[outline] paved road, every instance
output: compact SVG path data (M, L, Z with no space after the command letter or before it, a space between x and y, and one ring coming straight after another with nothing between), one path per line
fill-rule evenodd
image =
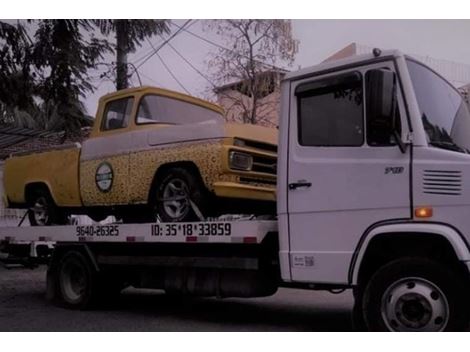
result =
M229 299L219 300L211 298L188 298L180 299L172 298L158 291L129 289L124 291L118 303L111 308L91 311L72 311L56 307L47 302L44 297L45 287L45 269L13 269L7 270L0 267L0 331L351 331L350 314L352 306L352 298L350 292L334 295L329 293L288 289L281 289L273 297L252 299Z

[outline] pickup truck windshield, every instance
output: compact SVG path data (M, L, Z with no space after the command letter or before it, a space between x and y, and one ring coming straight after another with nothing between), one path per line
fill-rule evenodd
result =
M408 59L407 64L422 118L423 123L428 139L428 143L432 146L464 153L470 153L470 116L467 105L456 89L449 83L424 65Z
M172 124L187 124L208 122L209 121L222 122L223 118L221 114L201 106L163 96L153 95L146 95L141 99L137 115L137 124L155 123Z

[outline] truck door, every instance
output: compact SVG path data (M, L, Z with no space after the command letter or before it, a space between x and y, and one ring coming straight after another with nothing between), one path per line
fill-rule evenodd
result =
M367 97L366 90L367 72L374 68L394 69L393 62L372 65L291 82L290 92L288 172L287 179L287 199L291 279L297 281L324 283L347 283L351 259L360 239L369 227L379 221L410 218L410 147L403 153L381 124L367 114ZM398 86L398 112L403 135L408 129L403 100Z
M129 187L128 183L129 175L130 133L126 130L130 123L133 107L134 97L126 97L120 99L109 101L104 108L99 135L85 141L82 149L80 167L80 184L82 200L85 206L107 206L129 204Z

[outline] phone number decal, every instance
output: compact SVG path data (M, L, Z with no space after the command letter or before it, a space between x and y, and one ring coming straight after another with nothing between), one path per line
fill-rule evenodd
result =
M156 224L152 225L151 232L151 236L175 236L179 233L185 236L231 236L232 232L232 228L230 223L190 223L186 224Z
M106 225L98 226L86 225L81 226L76 226L76 235L79 237L115 237L119 236L119 229L118 225Z

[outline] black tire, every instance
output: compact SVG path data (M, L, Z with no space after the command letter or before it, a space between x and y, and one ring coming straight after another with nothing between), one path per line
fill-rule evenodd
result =
M468 279L458 274L448 266L423 258L410 257L397 259L379 268L371 278L365 288L362 304L365 322L368 330L375 331L464 331L468 326L469 319L468 286Z
M57 280L58 298L60 302L64 307L74 309L86 309L91 307L97 301L99 290L96 272L92 266L88 258L78 251L71 251L64 254L59 262L56 270Z
M157 185L153 201L155 205L156 215L164 222L187 222L200 220L199 215L193 209L190 203L191 200L197 207L200 213L203 217L207 216L206 211L208 200L208 194L198 174L181 167L176 167L165 171L157 179ZM171 203L167 200L171 198L178 199Z
M57 207L49 193L49 192L43 189L37 189L32 191L29 197L29 204L30 208L28 211L28 218L31 226L40 226L59 225L63 225L68 223L68 217L61 209Z
M354 305L351 314L351 320L353 331L359 332L363 332L367 331L367 327L364 319L362 302L363 304L363 296L361 292L360 293L359 288L355 288L353 289L354 301Z

